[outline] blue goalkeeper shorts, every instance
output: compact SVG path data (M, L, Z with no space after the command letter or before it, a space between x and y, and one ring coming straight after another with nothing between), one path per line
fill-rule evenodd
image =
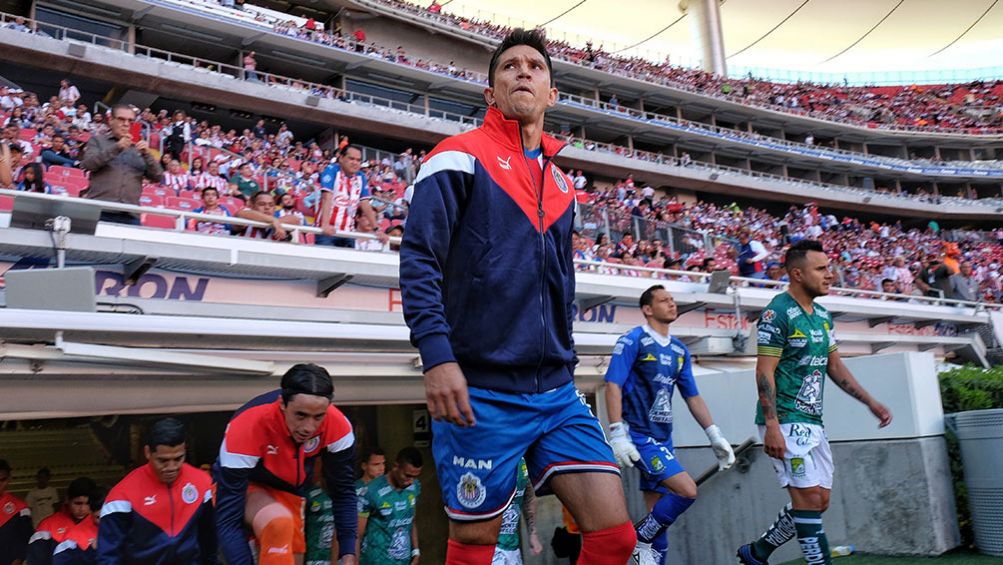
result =
M664 494L669 491L659 483L664 480L685 471L674 454L674 448L671 440L664 442L660 442L652 438L630 431L630 436L642 459L635 464L641 472L640 487L642 491L652 491Z

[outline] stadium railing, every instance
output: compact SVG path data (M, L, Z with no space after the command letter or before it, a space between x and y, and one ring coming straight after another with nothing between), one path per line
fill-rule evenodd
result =
M949 137L995 135L1003 135L1003 128L933 128L896 124L857 122L833 119L797 108L792 108L746 100L739 101L723 93L705 90L678 80L663 76L652 76L646 73L637 73L618 65L610 71L607 65L566 57L556 51L551 57L564 63L605 73L618 78L628 78L646 83L682 91L723 102L783 115L800 117L852 127L871 132L878 130L895 133L918 134ZM431 13L417 5L405 5L393 0L350 0L354 3L372 10L396 13L407 16L409 21L434 26L437 30L491 45L496 45L501 41L497 37L459 28L448 15Z
M806 156L854 164L885 168L900 172L929 175L986 177L991 176L1003 176L1003 163L961 161L955 166L924 160L901 159L801 143L692 121L672 116L642 111L580 96L561 93L557 102L618 118L626 118L658 127L703 135L711 135L715 138L777 151L793 152ZM354 39L337 36L336 42L321 42L291 36L276 29L268 22L259 22L247 19L242 10L224 8L215 3L192 0L142 0L146 2L197 13L204 17L226 20L231 23L235 20L247 25L265 29L275 34L354 53L358 44ZM434 62L435 68L419 67L415 64L386 59L381 56L384 62L434 72L454 79L483 84L488 82L486 75L468 71L449 73L449 65Z
M46 201L62 201L72 198L73 202L107 211L175 217L174 231L185 231L189 220L254 227L269 228L269 224L237 217L202 214L189 211L140 206L120 203L27 192L5 189L0 189L0 197L12 197L16 203L17 199L28 199ZM583 271L636 277L636 273L646 273L655 278L696 282L709 282L710 273L619 264L600 261L575 259L574 263ZM830 293L837 296L865 297L921 304L972 308L975 312L1003 309L1003 304L957 300L915 295L905 295L859 289L832 287ZM752 287L783 289L787 286L787 282L734 276L730 276L729 288ZM298 241L297 233L324 233L319 227L287 225L285 229L294 235L292 244ZM358 232L338 231L335 236L354 239L376 239L376 235ZM399 244L401 239L392 236L387 243ZM218 238L222 243L228 236L205 236ZM389 252L388 246L384 246L383 252Z
M793 186L818 188L828 192L836 191L865 198L876 199L893 206L900 206L909 195L904 197L828 183L697 161L687 161L678 157L578 138L563 138L575 147L641 161L678 167L692 167L704 169L713 174L725 173L774 181ZM470 116L431 109L424 106L342 90L332 86L308 82L263 72L255 72L257 79L249 81L277 88L381 108L385 108L428 118L456 122L466 128L478 127L483 121ZM135 44L119 41L112 49L181 66L186 66L197 72L211 73L229 79L245 79L248 73L241 67ZM50 29L63 30L62 36L74 41L82 41L104 47L102 41L109 38L45 24ZM941 200L947 203L989 208L999 206L999 199L985 199L975 200L945 196ZM9 22L14 16L0 12L0 24ZM69 31L85 39L69 38Z

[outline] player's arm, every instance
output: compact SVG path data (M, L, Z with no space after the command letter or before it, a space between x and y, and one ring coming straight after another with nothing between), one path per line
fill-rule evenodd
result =
M677 387L684 399L691 414L700 426L704 429L719 465L719 470L724 470L731 467L735 461L735 456L730 443L723 435L719 427L715 425L708 406L699 393L692 371L692 362L690 353L686 349L677 381Z
M369 516L368 511L365 513L360 513L358 516L358 532L356 544L356 555L361 557L361 543L364 538Z
M758 355L755 372L759 403L762 409L766 430L764 441L764 451L770 456L782 460L786 450L786 444L781 433L777 411L777 404L775 372L780 360L780 356Z
M357 557L358 505L354 484L354 463L355 443L354 436L350 430L343 438L325 448L322 454L322 462L325 481L332 504L332 509L339 548L339 559L346 556Z
M632 441L629 435L629 427L623 420L622 400L624 384L630 376L638 351L637 341L628 334L619 338L612 352L609 365L604 378L605 382L604 392L606 403L606 409L609 422L609 434L608 439L618 463L624 467L632 467L634 463L640 459L640 455Z
M834 383L845 392L868 407L871 412L879 421L879 427L884 427L891 423L892 416L888 408L876 400L862 387L842 360L837 349L833 349L828 356L828 374Z
M13 541L15 546L14 557L12 565L16 565L23 562L27 557L27 552L30 539L34 531L30 510L26 508L20 511L18 517L14 518L13 533Z
M418 539L418 524L417 520L412 521L411 536L412 557L410 563L412 565L418 565L420 558L420 551Z
M321 221L320 226L326 235L333 236L335 231L330 225L330 221L333 210L333 185L335 174L326 170L321 173L321 192L320 196L321 200L319 208Z
M252 557L244 531L244 518L247 489L250 475L260 459L251 447L255 443L250 436L252 430L243 428L256 426L255 420L243 421L239 415L227 428L220 450L217 471L214 475L216 490L215 523L218 543L227 563L253 563Z
M27 546L25 557L26 561L33 565L51 565L53 552L57 544L53 538L51 532L47 530L46 522L40 523L40 529L32 535Z
M131 503L119 495L114 488L109 494L101 510L99 526L96 562L102 565L116 565L122 562L123 556L123 551L130 536L132 528L133 515Z
M212 490L207 490L204 495L197 528L197 533L200 552L199 565L218 565L218 547L216 530L215 525L215 510L213 505L212 494Z
M468 196L473 175L473 157L464 154L459 165L450 162L450 154L460 152L445 152L431 157L425 164L416 184L406 229L400 248L400 280L404 317L411 331L411 342L419 349L425 374L426 397L431 416L438 421L445 420L461 426L475 425L474 413L470 406L466 380L456 361L449 339L450 327L445 315L443 292L443 268L446 263L453 234Z
M538 535L536 519L537 505L537 497L531 483L526 485L524 497L524 502L522 510L523 518L525 521L527 530L529 533L530 550L532 555L538 555L542 552L543 548Z

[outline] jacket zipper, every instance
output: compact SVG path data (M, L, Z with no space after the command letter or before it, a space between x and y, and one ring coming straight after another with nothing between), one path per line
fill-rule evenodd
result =
M174 542L169 545L170 556L171 558L166 562L171 562L176 549L175 543L177 542L175 528L175 508L172 490L172 484L168 483L166 487L168 497L170 517L170 531L169 536ZM174 482L180 481L181 475L180 472Z
M546 283L546 245L544 228L543 187L545 177L543 171L549 163L549 159L543 159L541 165L541 177L539 184L526 157L526 152L524 143L520 136L520 144L523 151L523 158L533 186L536 190L538 207L538 219L540 242L541 263L540 288L541 348L540 357L535 374L536 393L542 392L541 373L543 363L545 359L546 337L545 291Z
M296 481L293 488L299 489L301 485L301 477L300 473L302 466L300 462L300 454L301 444L297 444L294 440L293 442L295 450L295 454L294 458L296 462Z

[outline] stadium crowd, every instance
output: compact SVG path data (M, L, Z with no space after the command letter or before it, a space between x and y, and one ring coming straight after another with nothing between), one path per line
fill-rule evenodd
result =
M709 270L705 261L713 259L716 266L741 274L734 248L743 228L769 252L757 261L753 276L780 278L779 260L786 245L805 238L821 239L831 253L840 287L907 294L943 292L943 297L1003 301L1003 228L949 243L934 222L925 230L848 218L839 219L812 206L791 208L782 218L753 207L721 206L705 202L683 203L629 177L607 186L589 181L580 170L571 175L578 193L583 237L577 258L587 261L605 261L620 266L583 267L646 277L648 271L626 269L627 265L687 270ZM261 220L253 211L284 219L282 224L317 225L321 176L351 144L346 136L321 145L317 140L300 141L285 123L266 123L265 119L241 131L187 116L183 111L138 111L137 123L154 148L160 147L159 157L165 172L161 181L144 186L140 204ZM83 147L91 136L108 130L108 117L79 103L80 93L69 81L63 81L57 93L40 104L38 95L0 87L0 105L4 140L23 155L12 172L12 183L17 189L86 195L86 181L73 189L69 173L80 166ZM364 199L375 214L349 228L381 236L379 241L359 242L366 249L392 248L383 235L400 236L405 226L409 198L407 191L426 153L409 148L396 156L386 153L360 163L357 175L363 177L367 192L354 198L349 207L355 218ZM226 224L192 221L188 228L208 233L287 239L287 225L268 233ZM965 262L971 267L967 290L960 294L954 285ZM215 189L208 202L202 194L205 188ZM147 225L171 227L172 223L150 221ZM271 195L256 207L257 194ZM933 258L942 262L931 268ZM948 272L937 268L946 263Z

